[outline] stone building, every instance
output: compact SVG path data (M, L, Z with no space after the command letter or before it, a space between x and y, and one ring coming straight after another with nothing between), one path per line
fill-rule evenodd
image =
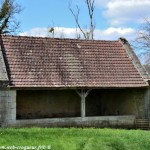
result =
M43 126L62 126L60 127L81 126L108 127L125 127L130 128L134 127L134 122L136 118L150 118L150 111L149 113L150 103L149 92L148 75L131 48L127 40L123 38L115 41L89 40L65 39L44 38L36 37L28 37L1 35L0 40L0 126L5 127Z

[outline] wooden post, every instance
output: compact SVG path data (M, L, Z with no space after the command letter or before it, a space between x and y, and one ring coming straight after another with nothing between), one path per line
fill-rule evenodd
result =
M81 117L85 117L86 115L86 98L92 89L85 91L85 89L81 89L81 92L80 92L76 90L77 94L81 97Z

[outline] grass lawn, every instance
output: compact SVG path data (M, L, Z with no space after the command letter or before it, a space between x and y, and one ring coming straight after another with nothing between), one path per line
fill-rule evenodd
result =
M22 148L27 149L35 148L41 150L39 149L64 150L150 150L150 131L131 130L127 130L105 129L101 129L87 128L83 129L79 128L24 128L20 129L0 129L0 149L16 149L17 146L21 146L17 148L24 149ZM10 147L12 148L6 146L16 146L14 147ZM35 146L40 146L38 147Z

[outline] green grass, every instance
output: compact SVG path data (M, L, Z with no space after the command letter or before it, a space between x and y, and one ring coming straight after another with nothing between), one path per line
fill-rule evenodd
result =
M150 150L150 132L148 131L133 130L101 129L87 128L83 129L79 128L24 128L20 129L0 129L0 149L2 145L3 146L36 146L46 146L50 145L51 146L51 150ZM48 149L47 147L44 149Z

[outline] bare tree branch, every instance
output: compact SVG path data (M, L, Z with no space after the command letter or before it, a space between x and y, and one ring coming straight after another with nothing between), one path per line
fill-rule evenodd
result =
M90 29L89 33L91 37L92 40L94 37L93 32L94 34L94 28L93 21L93 17L95 6L94 7L95 0L86 0L86 2L88 9L90 20Z
M87 38L86 34L82 29L79 22L79 18L80 10L78 6L76 6L77 11L76 14L74 12L70 5L69 4L69 9L72 14L74 17L76 23L78 27L82 33L85 39Z
M90 19L90 26L88 30L89 31L85 31L84 28L83 30L79 22L79 18L80 10L78 6L76 6L76 14L75 11L71 8L71 4L69 4L69 7L68 7L74 18L77 26L83 35L84 38L87 39L94 39L94 31L95 27L93 21L93 19L95 7L94 3L95 5L95 0L85 0L86 5L88 9L88 15Z
M133 43L133 47L138 51L140 52L140 58L142 58L142 61L145 63L150 63L150 18L146 18L144 23L141 26L139 30L136 38L132 43Z

